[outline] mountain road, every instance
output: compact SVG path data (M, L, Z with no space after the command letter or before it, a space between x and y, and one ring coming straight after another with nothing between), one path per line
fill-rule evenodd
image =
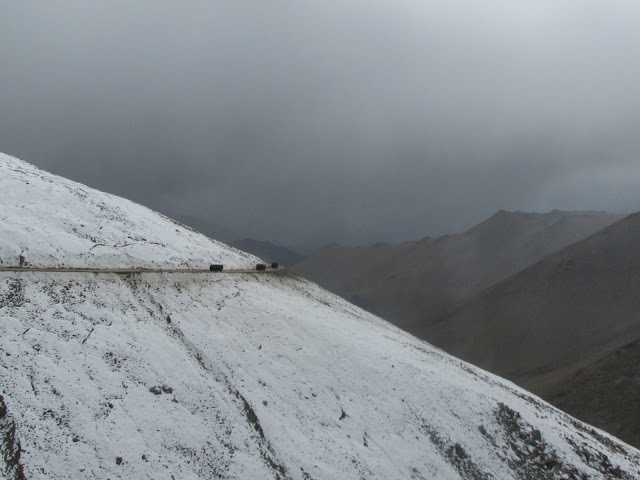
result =
M157 269L135 268L68 268L62 267L58 268L48 267L4 267L0 266L0 272L36 272L59 273L83 273L106 274L136 274L159 273L172 273L209 274L213 275L230 274L258 274L281 273L287 270L283 267L273 268L268 268L264 270L250 269L240 269L216 271L212 271L209 269Z

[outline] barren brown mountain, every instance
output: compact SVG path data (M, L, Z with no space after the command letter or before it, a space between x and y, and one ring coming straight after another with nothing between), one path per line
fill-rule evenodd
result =
M328 246L294 266L293 270L358 305L413 333L423 333L433 323L449 314L455 307L475 294L533 264L549 254L580 240L622 218L621 216L598 212L570 212L554 211L544 214L499 211L487 220L464 233L436 238L428 238L395 246L380 244L369 247L343 247L335 245Z
M635 445L640 445L640 362L640 214L634 214L585 239L558 252L480 294L447 319L429 330L431 341L453 354L513 380L584 420L601 427Z
M557 407L591 424L608 431L636 447L640 446L640 406L638 402L640 395L640 339L618 348L606 349L591 358L576 362L565 367L539 375L526 376L518 380L525 388L535 392Z

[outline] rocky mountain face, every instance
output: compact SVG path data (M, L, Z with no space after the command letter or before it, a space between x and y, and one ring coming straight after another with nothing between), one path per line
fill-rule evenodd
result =
M584 418L625 437L628 441L640 444L639 430L634 427L640 420L640 410L634 402L629 403L629 393L640 394L640 370L636 369L633 361L640 336L640 319L636 312L640 311L640 251L637 246L640 235L640 215L635 213L582 241L568 247L480 294L431 331L434 342L448 351L477 365L517 381ZM629 404L627 408L620 408L620 404Z
M206 238L129 202L47 174L11 157L0 156L0 190L5 210L0 228L1 257L0 279L0 478L15 479L151 478L378 479L533 479L640 479L640 452L603 432L573 418L509 382L458 360L309 282L287 273L187 273L188 268L215 256L216 262L241 268L256 258ZM104 269L122 265L152 267L156 272L128 274L13 270L22 251L37 266L80 267L87 263ZM165 271L184 264L184 273Z
M354 247L328 246L293 267L294 271L335 293L411 332L430 340L429 332L431 325L444 318L459 305L481 291L531 265L557 250L581 240L623 217L599 212L568 212L554 211L544 214L499 211L482 223L462 234L410 242L395 246L380 244L369 247Z

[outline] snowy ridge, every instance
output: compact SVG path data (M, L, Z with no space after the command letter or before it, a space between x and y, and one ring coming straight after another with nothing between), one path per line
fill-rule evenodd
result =
M210 263L222 263L229 268L249 268L259 261L257 258L214 240L147 208L116 196L107 194L41 170L25 162L0 153L0 223L0 266L18 266L21 254L29 266L38 267L111 268L207 268Z
M640 452L603 432L577 421L510 383L456 359L314 285L289 274L200 275L159 273L121 275L76 273L0 272L0 447L5 463L0 460L0 478L21 479L317 479L640 479ZM69 232L52 224L50 234L55 243ZM27 245L32 256L39 253L37 240Z

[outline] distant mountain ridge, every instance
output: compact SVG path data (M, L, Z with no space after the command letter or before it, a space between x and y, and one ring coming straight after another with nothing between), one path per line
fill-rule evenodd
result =
M578 243L563 249L483 292L463 306L443 323L442 330L450 331L451 347L472 340L480 345L482 337L506 342L509 338L526 336L530 340L536 339L540 342L527 353L518 346L517 353L529 359L519 361L503 349L486 349L477 362L485 367L517 377L522 369L531 369L531 359L548 358L550 366L557 362L572 360L573 349L583 352L585 347L598 346L627 331L632 335L640 334L640 319L628 313L640 310L640 296L636 295L640 288L640 249L636 247L640 234L640 214L633 214ZM572 343L561 349L554 349L551 340L565 338L572 338ZM489 332L478 318L489 320L494 328L509 328L511 332ZM551 356L539 356L539 350L545 342Z
M555 210L544 214L501 211L464 233L404 243L396 246L380 244L369 247L345 247L334 245L328 246L293 266L293 270L366 309L392 321L403 329L425 336L430 325L446 317L454 308L484 289L535 263L546 256L607 226L624 216L603 212L566 212Z

